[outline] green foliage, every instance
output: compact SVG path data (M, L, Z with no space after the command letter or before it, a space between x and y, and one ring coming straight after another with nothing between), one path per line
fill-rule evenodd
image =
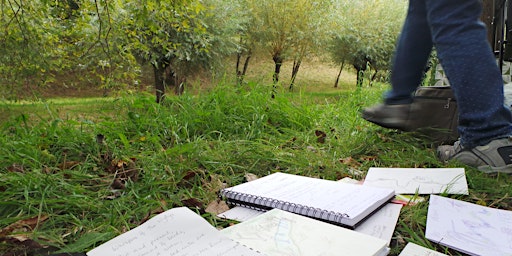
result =
M359 69L365 70L367 63L375 70L388 70L390 67L390 62L394 51L397 38L404 19L407 2L394 0L392 1L356 1L342 2L338 8L339 26L339 30L334 32L332 41L328 48L332 61L337 64L348 63Z
M185 205L200 212L216 198L220 187L242 183L247 172L261 176L277 171L335 180L347 176L362 180L368 167L451 167L456 163L445 165L436 160L434 149L413 135L379 128L361 119L358 114L362 107L377 102L386 86L377 83L374 87L314 96L279 93L274 100L268 97L268 86L250 83L247 89L221 85L205 94L168 97L164 104L158 104L147 94L97 101L98 107L92 106L90 102L73 101L56 104L41 103L24 106L17 104L1 105L1 109L10 108L14 113L0 125L0 229L21 221L39 216L41 221L31 229L17 229L13 231L16 235L64 252L86 251L115 236L139 225L153 215L166 209ZM510 176L489 176L467 167L471 195L462 199L512 210ZM423 236L427 203L404 208L392 244L393 256L410 240L434 248ZM30 248L23 248L9 240L2 239L0 233L0 253L8 252L30 253ZM83 113L95 108L103 110L93 118L84 118ZM83 106L79 114L63 114L71 106ZM212 214L208 219L214 225L225 225ZM36 117L29 113L39 113ZM196 202L192 207L190 201Z

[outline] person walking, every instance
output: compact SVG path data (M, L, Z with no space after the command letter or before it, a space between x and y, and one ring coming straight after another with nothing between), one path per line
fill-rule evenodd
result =
M482 9L481 0L409 0L408 12L398 42L394 56L391 77L391 89L385 94L383 103L362 110L362 117L366 120L386 128L402 128L407 123L413 93L420 84L431 51L435 48L438 57L452 88L458 104L460 139L452 145L442 145L437 148L438 157L444 162L454 159L488 173L512 173L512 114L509 108L504 105L503 79L486 35L486 27L480 20Z

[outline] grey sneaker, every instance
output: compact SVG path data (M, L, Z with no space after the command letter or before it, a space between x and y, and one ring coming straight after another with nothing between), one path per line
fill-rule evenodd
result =
M406 130L406 127L411 104L401 104L395 105L383 104L379 104L369 108L364 109L362 112L362 118L368 121L383 127L388 128L395 129Z
M481 171L487 173L512 173L512 137L508 137L504 138L496 139L483 146L478 146L472 149L467 149L463 148L459 141L455 142L454 145L445 145L437 147L437 153L440 160L445 162L453 159L470 166L476 167Z

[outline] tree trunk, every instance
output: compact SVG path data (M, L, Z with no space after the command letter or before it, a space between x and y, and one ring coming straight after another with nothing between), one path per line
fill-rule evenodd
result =
M275 68L273 76L273 79L274 85L278 85L277 84L279 81L279 76L283 61L283 60L282 56L278 53L273 56L273 60L275 64Z
M378 73L378 70L376 69L375 68L374 73L371 77L369 84L370 88L373 84L373 83L375 80Z
M336 78L335 85L334 83L334 88L338 88L339 80L341 76L343 68L344 68L344 63L345 65L344 61L341 65L339 72Z
M157 103L161 103L164 97L166 84L165 83L165 73L166 67L158 64L153 64L154 74L154 84L156 91L156 101Z
M363 85L364 74L364 70L360 69L356 69L357 73L357 76L356 80L357 78L356 86L358 87L362 87Z
M248 68L249 62L252 56L252 51L248 51L244 63L243 68L244 69L240 70L240 65L243 54L244 53L238 53L237 56L236 71L237 79L237 83L238 85L242 85L242 84Z
M283 61L283 60L282 56L278 53L276 53L275 55L274 53L273 59L275 64L275 68L273 76L273 88L271 97L274 98L275 98L275 94L277 91L277 85L279 81L279 76Z
M295 80L297 75L300 68L301 63L301 59L299 59L294 61L292 71L291 78L291 82L289 88L290 91L294 90L293 89Z

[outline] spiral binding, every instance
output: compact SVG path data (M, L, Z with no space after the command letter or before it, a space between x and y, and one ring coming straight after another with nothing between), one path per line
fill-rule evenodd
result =
M331 211L325 210L300 204L293 203L265 197L252 195L229 190L226 189L221 191L220 196L225 198L226 202L232 205L240 206L256 210L263 211L269 210L275 208L294 213L331 222L343 224L341 219L350 218L348 214Z

